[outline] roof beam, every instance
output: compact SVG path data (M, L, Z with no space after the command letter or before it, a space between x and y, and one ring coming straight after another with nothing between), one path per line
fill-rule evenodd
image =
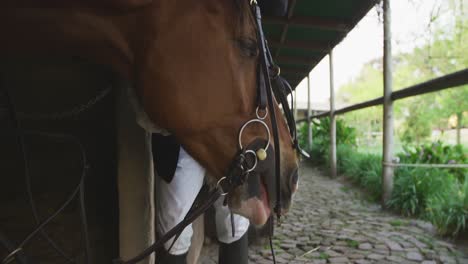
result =
M276 59L277 62L281 64L281 63L288 64L301 65L310 66L313 60L314 60L320 57L311 57L307 58L303 57L287 56L278 56Z
M273 40L268 42L270 45L276 48L284 48L299 49L308 51L319 52L327 52L329 49L328 45L325 43L313 41L289 41L285 42L280 40L281 41L277 41Z
M287 17L267 17L264 19L264 23L269 24L287 24L295 26L300 26L308 28L313 28L343 32L348 32L351 28L348 21L338 19L334 19L319 17L292 17L288 19Z
M304 78L301 79L292 77L284 76L283 76L290 84L294 84L295 86L301 82ZM294 85L293 88L292 86L293 90L295 89Z
M281 76L282 76L289 80L301 80L307 76L308 72L306 73L302 72L298 72L294 73L295 72L290 72L284 73L282 70Z
M310 70L306 69L293 69L285 67L286 68L281 68L281 73L282 75L293 76L307 76Z
M296 0L291 0L289 3L288 11L286 17L288 21L293 15L296 4ZM283 27L280 39L280 44L284 43L287 33L289 26L289 25L287 22ZM281 49L280 47L276 49L275 57L277 57L279 54Z

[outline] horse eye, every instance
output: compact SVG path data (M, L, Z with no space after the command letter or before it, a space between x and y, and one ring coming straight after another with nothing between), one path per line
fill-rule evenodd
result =
M237 44L243 55L247 56L245 57L253 58L257 56L258 54L258 48L256 40L248 38L241 38L236 40Z

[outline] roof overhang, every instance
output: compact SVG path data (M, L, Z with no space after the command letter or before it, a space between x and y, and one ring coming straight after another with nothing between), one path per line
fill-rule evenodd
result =
M342 41L345 37L368 12L374 6L381 0L331 0L323 1L301 0L290 0L287 14L283 17L265 17L263 22L265 31L274 60L281 68L282 75L291 83L292 87L296 87L321 60L338 44Z

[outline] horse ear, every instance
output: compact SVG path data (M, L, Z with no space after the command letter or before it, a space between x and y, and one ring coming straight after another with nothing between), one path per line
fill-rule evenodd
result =
M288 4L288 0L258 0L258 3L260 7L261 11L263 15L272 16L285 16L287 12Z

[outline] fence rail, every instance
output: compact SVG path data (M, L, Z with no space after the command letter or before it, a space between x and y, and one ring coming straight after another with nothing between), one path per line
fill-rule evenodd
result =
M385 166L396 167L406 167L425 168L435 168L460 169L464 169L468 168L468 164L420 164L422 163L417 164L399 163L387 163L383 162L382 164Z
M400 90L396 91L392 93L391 98L394 101L406 98L429 93L468 84L468 68L437 78ZM382 105L384 101L384 97L381 97L339 109L334 112L335 115L338 115L362 109L374 106ZM311 116L310 119L315 119L330 116L330 111ZM308 120L306 117L297 121L297 123L304 122Z

